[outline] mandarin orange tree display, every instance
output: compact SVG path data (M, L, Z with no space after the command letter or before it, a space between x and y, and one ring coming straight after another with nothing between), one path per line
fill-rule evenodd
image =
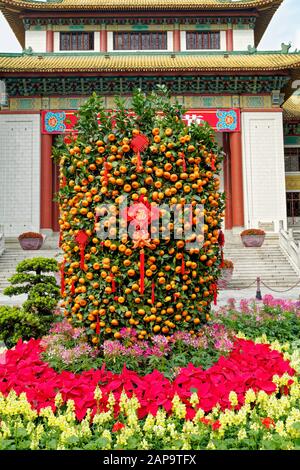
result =
M169 335L178 330L184 330L196 335L209 317L211 302L216 299L222 252L223 237L220 229L224 210L224 197L219 191L222 153L214 139L213 130L207 125L193 122L188 126L181 106L170 99L166 89L161 87L157 92L146 95L140 91L134 92L129 104L120 98L115 99L115 109L108 111L104 109L101 97L94 95L80 108L75 133L57 143L54 152L60 162L60 208L61 246L64 252L64 260L61 267L63 305L65 315L73 325L84 326L89 337L96 346L105 338L121 339L123 327L135 328L141 340L155 334Z

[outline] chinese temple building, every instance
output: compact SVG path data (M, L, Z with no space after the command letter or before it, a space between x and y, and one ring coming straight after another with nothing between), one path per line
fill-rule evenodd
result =
M4 225L6 235L15 236L26 230L58 232L58 210L53 198L58 186L58 170L51 157L51 147L57 134L69 132L73 113L94 90L104 97L106 106L110 108L115 94L130 95L134 87L150 92L158 84L165 84L187 110L187 119L196 118L207 121L217 130L217 137L226 154L222 172L222 180L227 202L225 228L235 233L244 228L262 228L270 232L278 232L280 227L300 223L300 106L293 94L300 83L300 53L291 51L283 43L280 51L258 52L257 47L271 19L283 0L60 0L37 1L23 0L0 0L0 8L23 48L23 53L5 54L0 52L0 80L5 84L7 101L3 100L0 110L0 223Z

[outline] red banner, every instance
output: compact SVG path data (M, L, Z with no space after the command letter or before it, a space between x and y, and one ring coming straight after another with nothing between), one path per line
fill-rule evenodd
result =
M206 122L215 130L219 132L235 132L240 131L240 109L209 109L207 110L191 109L184 114L183 118L189 126L192 122L196 122L200 125ZM64 134L72 132L77 121L77 118L75 114L76 111L68 111L57 110L53 111L42 111L42 134Z

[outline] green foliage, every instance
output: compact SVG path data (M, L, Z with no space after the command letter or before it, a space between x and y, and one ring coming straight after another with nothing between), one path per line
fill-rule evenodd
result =
M21 337L25 341L31 338L38 338L46 334L49 329L50 325L53 320L53 317L44 317L40 318L36 315L16 307L4 306L0 306L0 339L5 342L6 347L10 348L14 346Z
M37 338L47 333L54 319L53 312L57 304L60 294L60 290L57 285L55 277L49 273L58 272L58 265L56 260L48 258L40 258L26 259L19 263L16 269L17 273L10 278L11 285L4 290L4 295L12 296L23 294L27 294L28 296L21 309L5 307L1 310L0 331L0 339L1 337L7 346L13 346L19 338L28 339L32 337Z
M279 307L270 307L264 306L263 310L259 312L250 311L249 313L232 310L222 314L221 323L229 329L237 332L240 331L245 334L247 338L254 339L264 334L267 335L269 341L277 340L283 343L286 342L293 342L300 339L300 316L294 313L295 312L284 311Z

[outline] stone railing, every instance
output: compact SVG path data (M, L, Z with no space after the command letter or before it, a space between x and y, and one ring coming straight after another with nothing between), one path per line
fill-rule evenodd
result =
M5 246L4 228L1 224L0 226L0 257L3 254Z
M279 233L279 243L281 248L285 252L289 259L291 263L300 276L300 243L295 240L293 234L293 229L288 229L287 231L281 226Z

